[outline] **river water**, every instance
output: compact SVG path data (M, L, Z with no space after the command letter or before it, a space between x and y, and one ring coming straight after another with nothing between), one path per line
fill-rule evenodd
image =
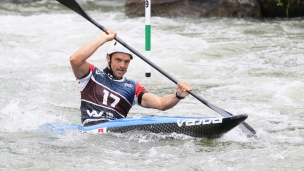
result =
M208 101L234 114L247 113L250 117L245 121L257 130L257 138L248 138L237 127L218 139L194 138L178 134L160 135L145 132L113 133L102 135L71 133L64 135L50 135L39 131L39 126L48 123L63 123L80 124L80 114L79 110L80 96L69 63L69 56L83 45L98 37L101 31L80 16L55 1L44 1L21 5L0 3L0 60L0 103L0 170L147 170L151 171L158 170L253 170L304 170L304 121L303 117L304 75L304 18L286 19L247 19L209 18L197 19L152 17L152 46L151 59L154 63L179 80L185 80L191 84L195 92ZM144 17L136 18L129 18L124 15L123 1L89 1L80 3L88 14L102 25L116 30L119 37L144 55L144 34L145 22ZM174 84L156 71L152 69L152 78L145 78L146 64L136 56L131 63L126 77L137 81L143 85L151 92L161 95L174 92ZM142 108L138 106L133 107L129 116L159 115L201 116L220 116L197 100L189 96L172 109L164 112ZM105 67L106 45L100 49L88 60L101 68Z

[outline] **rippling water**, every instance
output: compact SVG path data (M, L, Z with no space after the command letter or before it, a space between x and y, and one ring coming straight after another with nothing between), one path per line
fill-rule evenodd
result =
M69 133L65 136L52 136L39 132L39 125L51 122L80 124L79 94L69 63L69 58L78 48L99 36L101 32L86 20L54 1L43 1L20 5L0 3L0 60L0 90L0 150L0 170L152 170L298 170L303 170L304 148L303 104L304 88L303 76L304 72L304 18L267 20L218 18L198 19L152 17L152 61L157 65L178 79L188 81L197 93L210 102L234 114L245 113L249 115L247 122L257 130L257 139L248 139L237 127L220 138L211 140L195 138L175 134L167 135L159 135L143 132L133 132L122 134L93 135L73 133ZM127 18L124 14L122 1L115 1L84 1L80 3L88 13L102 25L117 30L118 36L144 55L144 18ZM131 63L127 76L140 82L150 91L161 95L174 92L174 84L162 75L152 70L152 78L144 78L146 64L137 57ZM129 116L156 115L206 116L220 116L192 97L188 97L173 109L163 112L134 106ZM106 47L101 47L89 61L103 68L106 64L105 59Z

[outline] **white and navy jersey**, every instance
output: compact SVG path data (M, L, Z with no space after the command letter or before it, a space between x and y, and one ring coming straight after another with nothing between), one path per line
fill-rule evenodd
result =
M114 80L109 77L104 71L100 70L92 64L89 64L90 68L89 74L83 78L77 80L81 94L81 120L84 125L88 125L100 122L105 121L111 120L119 118L125 118L132 106L136 104L140 104L142 94L146 92L145 88L137 83L131 80L124 78L120 80Z

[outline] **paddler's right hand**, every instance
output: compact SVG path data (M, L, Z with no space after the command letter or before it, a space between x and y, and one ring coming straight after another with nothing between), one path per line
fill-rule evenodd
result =
M109 29L107 30L108 34L107 34L104 32L102 33L100 37L102 39L106 41L104 42L107 42L113 40L116 36L117 35L116 31L112 30L113 29Z

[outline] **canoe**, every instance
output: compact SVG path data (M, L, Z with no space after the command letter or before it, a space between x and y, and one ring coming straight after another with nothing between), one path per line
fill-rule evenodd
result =
M41 126L41 129L49 133L64 134L68 131L72 130L87 133L91 133L102 134L111 132L115 132L124 133L130 131L139 130L148 131L154 133L174 133L183 134L194 137L216 138L220 137L247 119L247 114L241 114L225 117L198 117L176 116L153 116L131 117L120 119L113 120L98 124L89 126L84 126L72 124L52 123L48 123Z

